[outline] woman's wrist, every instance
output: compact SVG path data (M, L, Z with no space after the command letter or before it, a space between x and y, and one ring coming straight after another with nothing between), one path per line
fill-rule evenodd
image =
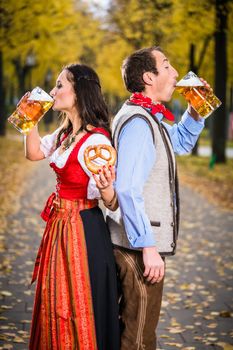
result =
M113 192L111 196L110 197L109 193L107 197L102 195L103 194L101 194L103 202L105 206L106 207L111 210L113 211L117 209L118 208L118 204L117 197L115 190L113 188Z

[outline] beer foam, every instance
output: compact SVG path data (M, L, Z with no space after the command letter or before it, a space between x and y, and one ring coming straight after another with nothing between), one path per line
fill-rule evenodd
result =
M39 87L35 87L37 88L34 88L31 92L29 97L28 100L39 101L44 101L48 102L53 101L53 98L49 95L42 89Z
M196 74L191 71L187 73L176 85L177 86L183 87L184 86L204 86L204 83L200 80Z

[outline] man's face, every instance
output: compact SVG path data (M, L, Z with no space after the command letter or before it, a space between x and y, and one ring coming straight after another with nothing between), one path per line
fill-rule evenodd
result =
M154 75L151 87L153 96L153 100L159 102L166 102L170 101L171 98L175 88L176 82L177 84L176 78L177 80L178 75L177 71L173 68L166 57L162 52L154 50L151 54L155 57L157 70L158 71L158 75L152 74Z

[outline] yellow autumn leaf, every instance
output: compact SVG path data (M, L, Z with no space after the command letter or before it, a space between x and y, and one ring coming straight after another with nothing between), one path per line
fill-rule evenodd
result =
M221 346L223 350L233 350L233 345L232 345L228 343L223 342L220 342L216 343L216 345Z
M2 291L0 292L2 296L12 296L12 293L8 291Z

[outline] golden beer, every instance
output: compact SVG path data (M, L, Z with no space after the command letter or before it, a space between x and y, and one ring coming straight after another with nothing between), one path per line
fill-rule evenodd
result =
M176 86L176 90L184 96L184 97L191 105L201 117L206 118L212 114L221 104L221 102L214 94L212 90L204 86L203 82L199 79L195 73L189 72L185 77L178 82Z
M51 96L50 96L44 91L38 87L33 89L31 93L24 95L20 101L15 111L7 120L19 131L24 134L28 134L31 129L39 122L44 115L50 108L53 104L53 100Z

